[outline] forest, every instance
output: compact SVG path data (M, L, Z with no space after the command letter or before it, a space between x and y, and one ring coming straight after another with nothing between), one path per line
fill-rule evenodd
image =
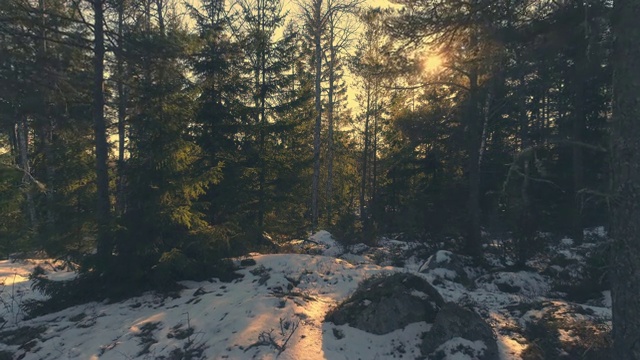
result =
M520 269L545 248L550 235L571 238L577 245L585 241L585 228L628 229L615 254L640 248L628 225L637 219L636 185L625 187L618 181L628 175L622 163L636 159L633 140L612 141L612 135L632 134L630 122L615 129L614 70L634 62L633 35L640 37L630 14L640 14L637 4L629 0L394 0L390 2L355 0L198 0L2 0L0 10L0 257L40 255L79 263L81 290L66 289L77 302L165 288L182 279L200 280L231 272L229 259L252 252L276 252L291 240L306 239L317 230L327 230L344 246L362 243L373 247L382 237L418 241L432 247L439 244L483 262L483 255L495 239ZM616 56L616 34L629 32L622 55ZM620 106L638 106L632 96ZM627 274L626 280L639 278L640 270ZM635 110L617 110L626 116Z

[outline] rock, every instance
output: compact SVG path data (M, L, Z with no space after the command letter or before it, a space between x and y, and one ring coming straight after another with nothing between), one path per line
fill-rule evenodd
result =
M425 321L430 323L434 321L440 307L444 305L444 301L438 291L425 280L413 274L400 273L382 277L375 277L364 281L352 296L328 314L325 319L337 325L348 324L353 327L371 333L381 335L403 328L411 323Z
M244 267L254 266L257 264L256 260L255 260L251 258L246 258L248 259L243 259L240 261L240 265Z
M469 285L470 281L468 275L464 269L464 265L459 256L449 251L443 250L439 250L433 255L429 257L423 266L421 266L420 272L424 273L428 273L440 278L460 283L464 285Z
M440 310L430 331L426 333L421 346L421 351L427 358L440 360L456 353L465 354L472 359L485 360L499 360L498 347L491 327L474 311L453 303L447 303Z

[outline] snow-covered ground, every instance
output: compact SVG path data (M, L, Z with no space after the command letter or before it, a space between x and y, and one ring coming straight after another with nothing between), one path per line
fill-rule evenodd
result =
M498 272L488 275L471 287L447 280L436 271L421 274L417 272L425 261L412 255L420 245L384 239L376 250L362 245L347 250L335 242L326 231L311 236L314 255L300 254L250 255L256 263L238 271L243 277L226 284L215 279L203 282L183 282L184 289L173 297L150 294L115 303L88 303L51 314L26 320L20 306L26 299L37 299L43 297L31 289L28 275L35 265L41 265L51 279L64 280L76 275L55 263L44 261L0 261L0 358L41 359L364 359L420 358L421 337L432 326L422 321L385 335L373 335L343 324L339 326L323 321L327 311L348 297L364 279L377 274L401 271L419 274L436 286L445 300L472 304L493 328L502 360L518 360L527 342L516 329L529 319L543 316L545 311L559 311L573 304L557 299L549 300L549 278L532 272ZM610 312L606 307L583 306L590 312L608 320ZM513 311L513 307L534 303L547 305ZM404 255L402 267L394 267L399 251ZM504 292L497 284L506 284L517 291ZM452 340L472 344L468 340L457 338ZM453 359L468 359L457 354ZM449 342L442 346L457 346Z

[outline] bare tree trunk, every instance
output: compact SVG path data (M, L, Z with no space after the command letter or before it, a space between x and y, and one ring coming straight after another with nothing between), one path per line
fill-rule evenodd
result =
M98 226L97 249L97 254L99 258L106 259L111 253L111 242L109 233L110 217L109 187L108 168L108 146L106 134L106 122L104 114L104 59L105 55L104 36L104 0L93 0L92 2L94 13L94 72L93 95L93 113L96 156L97 213L96 213Z
M118 6L118 12L117 29L118 33L116 62L117 82L118 104L118 172L116 196L116 207L118 214L122 215L126 211L125 187L125 165L126 118L127 98L124 82L125 81L124 58L124 40L123 35L124 22L125 0L120 0Z
M640 57L640 2L633 0L615 0L612 18L613 35L615 39L613 54L613 66L614 72L613 87L614 91L612 133L611 143L612 149L613 190L612 213L611 223L613 236L610 274L612 283L613 351L611 358L618 360L640 360L640 281L640 98L640 70L637 66L637 61Z
M572 237L578 244L582 243L584 239L582 219L582 197L580 193L584 186L584 172L583 147L580 145L583 141L583 136L586 120L585 104L586 88L586 81L589 57L589 53L588 39L584 39L582 45L586 53L578 54L575 60L575 72L573 82L575 87L574 96L572 130L572 139L575 143L572 147L572 157L573 205L571 208L571 215ZM584 22L589 22L587 17ZM585 29L589 25L585 23ZM588 36L588 32L584 35ZM587 10L585 9L585 15Z
M367 223L367 216L366 201L368 169L369 143L369 128L371 108L371 90L368 84L366 87L366 95L367 99L366 101L365 124L363 136L364 136L364 144L362 160L362 174L361 179L360 202L360 215L363 228Z
M266 167L265 160L266 123L266 63L266 49L264 47L260 49L259 60L258 84L259 96L259 147L260 151L259 158L259 184L258 225L260 232L259 236L262 236L262 232L264 224L265 206L265 195ZM259 20L262 33L264 34L265 30L265 10L266 5L262 2L259 10Z
M517 258L517 265L524 267L529 256L529 251L535 230L533 224L533 213L531 201L529 194L530 190L531 160L532 156L528 155L523 158L523 177L520 192L522 202L519 215L518 224L519 242ZM521 93L519 104L519 113L521 128L520 127L521 148L521 152L526 151L531 146L529 116L526 107L526 102L525 98ZM523 73L519 78L520 86L524 94L525 80Z
M378 163L377 159L378 141L378 127L380 112L380 102L379 95L380 87L377 79L374 83L374 99L372 103L373 111L373 115L372 158L372 178L371 201L371 209L374 210L376 205L377 199L377 181ZM374 211L372 214L376 214Z
M314 36L315 74L315 104L316 118L314 130L313 172L312 185L312 227L315 231L318 226L318 219L319 215L318 208L320 168L321 126L322 117L321 94L322 58L321 36L322 34L322 0L314 0L313 5Z
M327 225L332 226L333 211L332 207L333 203L333 167L334 145L334 102L335 80L335 64L337 59L336 55L334 27L333 19L333 15L330 15L329 20L329 50L330 54L329 59L329 75L327 121L328 119L327 162L327 179L326 190L327 212Z
M53 121L49 115L49 104L47 90L43 89L40 100L43 112L40 119L40 131L43 150L45 171L47 186L45 193L46 203L46 234L51 237L55 230L54 205L54 189L55 169L53 163L53 154L52 150L53 134ZM39 0L39 6L41 19L41 37L40 46L38 52L38 57L41 65L40 69L46 73L47 61L47 56L46 25L45 11L47 10L45 0Z
M22 182L25 189L26 202L27 206L27 212L29 216L29 224L31 229L37 229L39 225L31 187L32 181L30 174L30 167L28 155L28 126L26 117L21 117L17 119L16 129L15 129L19 162L20 167L23 172Z
M481 252L480 204L480 155L481 137L479 124L480 118L478 111L478 72L477 65L473 64L469 77L470 85L467 114L468 146L468 181L469 191L467 205L467 211L468 217L466 246L468 253L474 256L480 256Z

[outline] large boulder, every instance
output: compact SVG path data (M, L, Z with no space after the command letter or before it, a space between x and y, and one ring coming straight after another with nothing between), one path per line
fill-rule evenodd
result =
M406 273L396 273L388 276L371 278L363 282L350 298L327 314L325 320L332 322L337 325L347 324L355 328L371 333L381 335L403 328L409 324L422 321L433 323L439 310L444 304L444 300L436 289L425 280L415 275Z
M491 327L474 311L453 303L447 303L440 310L430 331L426 333L421 346L421 352L430 360L440 360L464 355L468 358L480 360L499 360L498 349L494 334Z

